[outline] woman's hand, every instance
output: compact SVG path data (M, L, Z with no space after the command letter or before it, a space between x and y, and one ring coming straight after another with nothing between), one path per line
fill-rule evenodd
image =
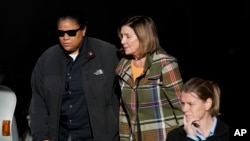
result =
M191 117L188 117L187 119L186 115L184 115L184 119L183 121L184 125L184 129L187 135L197 136L196 135L196 128L200 127L199 126L199 119Z

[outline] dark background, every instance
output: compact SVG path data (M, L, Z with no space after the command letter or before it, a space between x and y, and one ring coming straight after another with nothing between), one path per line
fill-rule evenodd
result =
M198 76L218 82L221 88L222 93L221 98L221 119L225 121L231 128L231 137L233 135L236 129L246 129L250 132L248 110L249 85L248 56L247 47L249 47L249 4L245 1L237 2L230 2L210 3L208 2L196 3L189 1L177 1L173 2L163 1L129 1L113 2L85 1L80 3L76 1L54 1L53 3L42 1L20 0L10 1L1 1L0 10L0 48L0 82L9 87L17 94L17 104L15 114L17 120L20 137L27 128L27 124L26 117L31 96L30 79L31 72L34 66L36 61L43 51L57 42L56 32L56 16L60 9L66 7L72 7L80 9L84 12L89 21L89 25L87 31L87 35L99 38L110 42L120 47L120 41L116 33L116 30L119 23L125 16L130 15L141 14L150 16L155 22L157 26L162 47L169 53L177 57L184 81L187 81L190 77ZM242 140L250 135L248 133L242 137L233 137L231 138L236 140Z

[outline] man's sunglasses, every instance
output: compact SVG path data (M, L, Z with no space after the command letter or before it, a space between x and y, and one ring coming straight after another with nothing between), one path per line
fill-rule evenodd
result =
M57 34L59 37L63 37L65 34L65 33L69 36L76 36L77 31L81 29L81 27L77 28L79 29L71 30L67 30L65 31L61 30L57 30Z

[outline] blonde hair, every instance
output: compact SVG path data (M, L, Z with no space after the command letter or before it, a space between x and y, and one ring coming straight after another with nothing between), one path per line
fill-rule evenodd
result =
M205 101L209 98L211 98L212 102L212 105L209 111L212 116L216 116L220 115L219 109L220 105L220 98L221 92L219 86L215 81L207 80L198 77L194 77L187 81L183 86L181 92L183 92L187 93L192 92L196 94L201 100Z
M121 22L117 32L120 39L122 38L121 31L122 26L126 25L133 29L138 39L140 44L139 49L139 56L143 56L149 53L151 54L157 50L160 46L159 42L157 29L155 24L153 20L149 17L145 16L139 16L139 15L137 16L127 17ZM122 47L121 49L123 49Z

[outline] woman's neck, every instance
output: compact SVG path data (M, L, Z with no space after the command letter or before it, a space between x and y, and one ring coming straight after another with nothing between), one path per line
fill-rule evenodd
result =
M145 56L139 59L140 60L136 59L133 59L133 63L135 66L135 67L139 68L143 68L145 64L146 57Z
M204 136L205 134L206 138L208 136L210 132L214 122L216 122L212 119L214 118L210 116L208 118L207 116L205 120L204 117L202 121L200 121L199 125L201 126L197 129L201 130L199 131L202 132Z

